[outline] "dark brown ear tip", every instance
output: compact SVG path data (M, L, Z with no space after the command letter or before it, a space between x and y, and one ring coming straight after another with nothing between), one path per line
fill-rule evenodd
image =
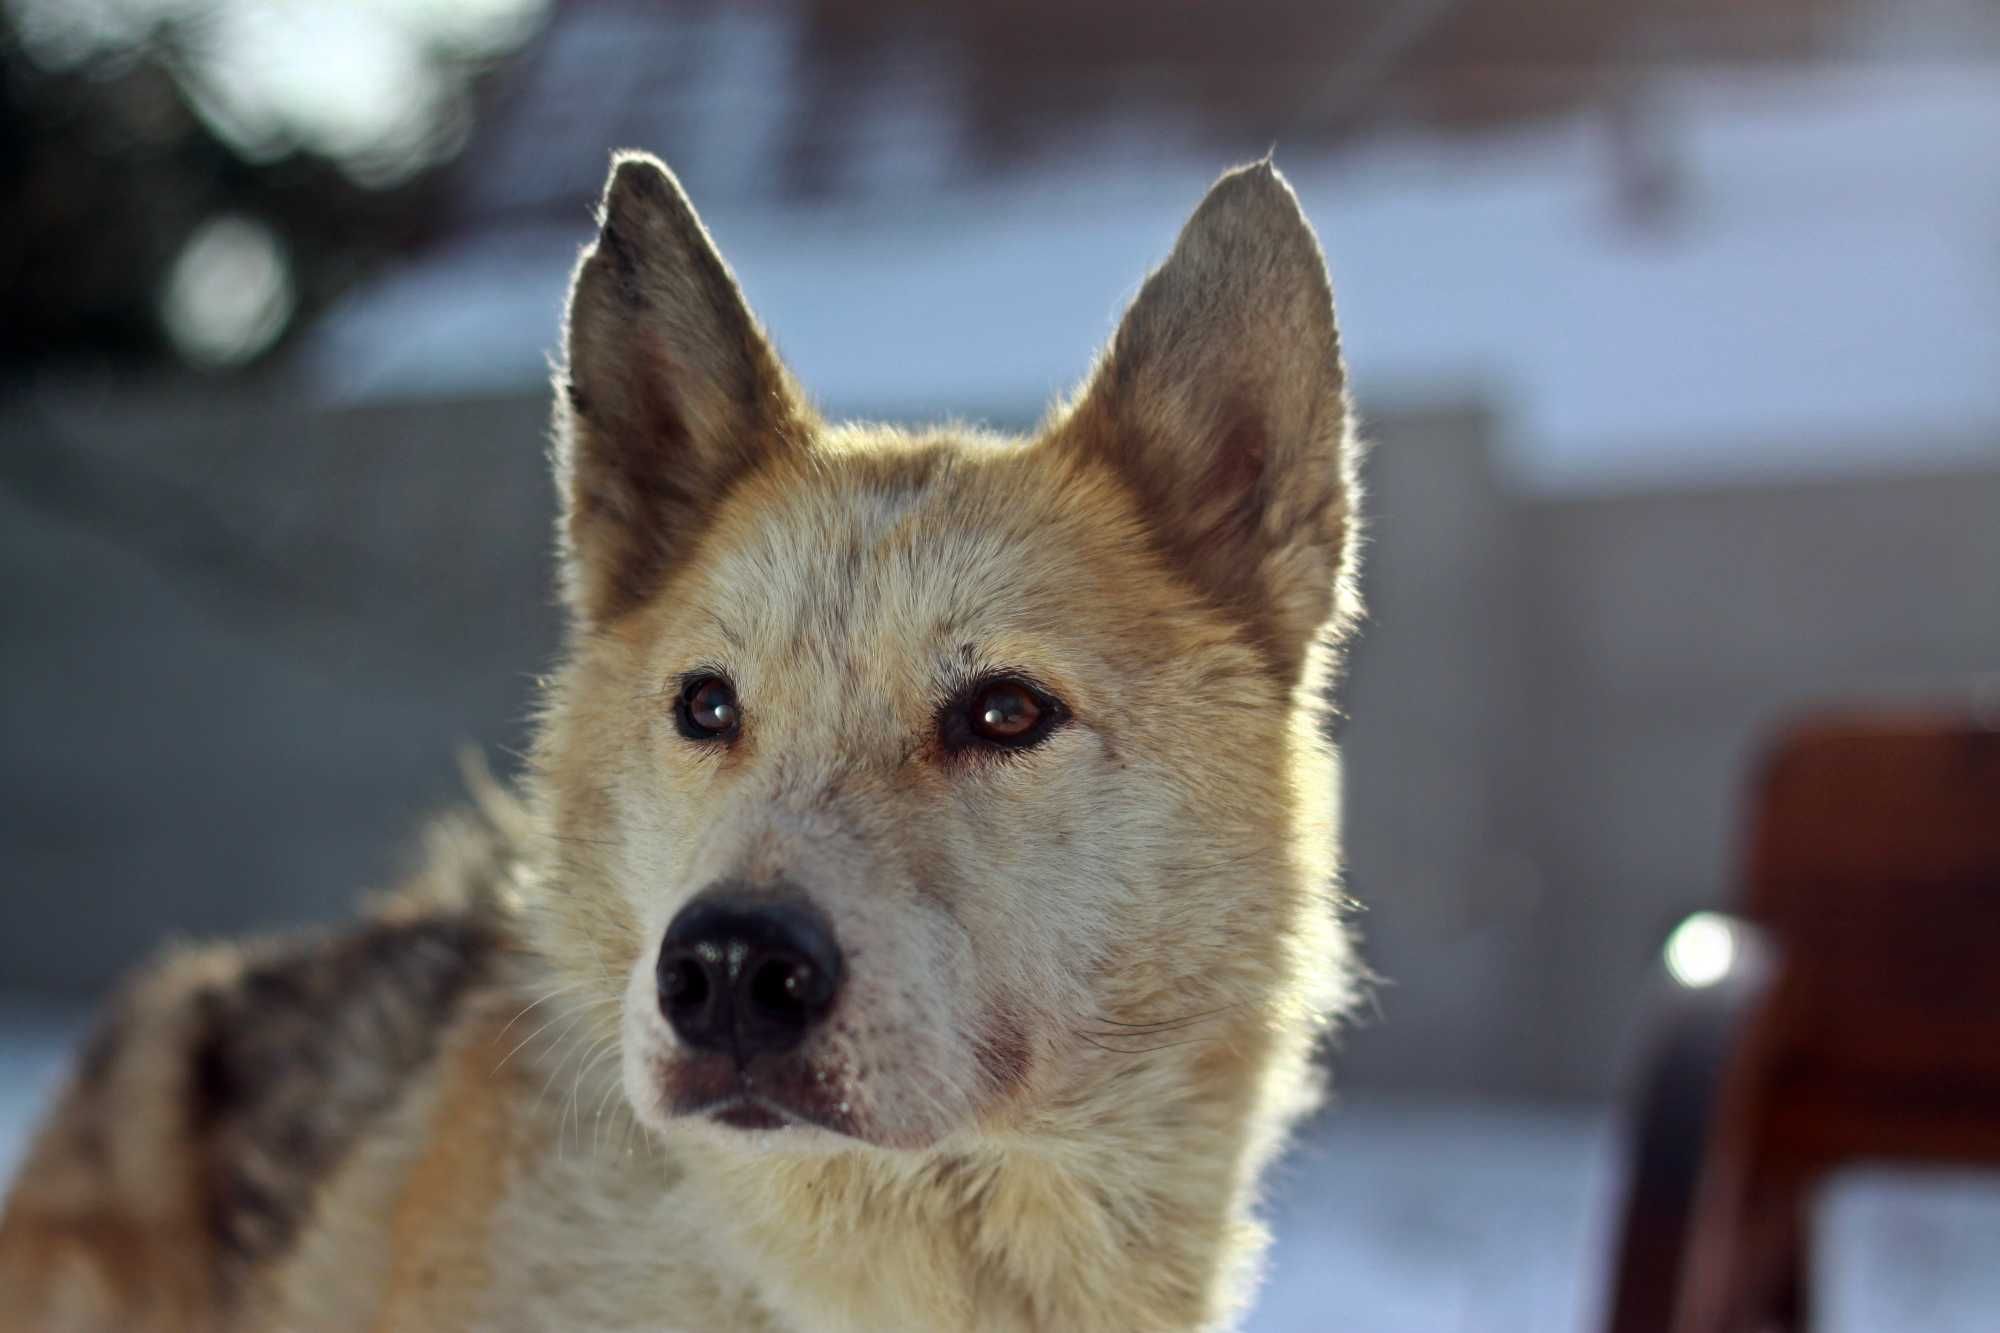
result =
M601 222L637 220L686 210L682 193L672 173L661 160L650 154L622 149L614 154L600 209Z

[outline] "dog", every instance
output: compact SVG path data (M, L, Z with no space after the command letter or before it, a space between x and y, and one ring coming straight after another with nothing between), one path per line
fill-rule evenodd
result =
M1257 1217L1259 1177L1320 1092L1318 1053L1362 984L1338 888L1337 769L1324 715L1358 611L1358 449L1326 263L1292 190L1268 159L1222 175L1141 289L1080 389L1024 440L955 425L917 431L822 421L783 365L675 177L651 156L617 154L569 299L552 432L567 648L546 689L526 778L437 827L425 872L343 932L170 952L115 997L30 1153L0 1224L0 1328L38 1333L240 1330L1186 1331L1231 1327L1249 1304L1266 1238Z

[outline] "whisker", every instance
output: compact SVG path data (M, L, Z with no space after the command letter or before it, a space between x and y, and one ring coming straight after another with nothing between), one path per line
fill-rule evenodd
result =
M579 1011L571 1009L558 1014L550 1019L518 1043L497 1063L492 1072L496 1074L522 1049L554 1025ZM595 1001L584 1007L584 1011L610 1003L617 1003L614 999Z
M1146 1022L1130 1022L1099 1016L1096 1021L1117 1028L1128 1030L1136 1034L1150 1032L1173 1030L1244 1007L1243 1002L1234 1002L1210 1009L1184 1015L1175 1018Z
M523 1017L529 1012L559 995L575 990L588 983L584 981L578 981L555 989L528 1004L513 1016L495 1037L503 1037Z
M580 1139L582 1124L582 1112L578 1100L585 1075L593 1072L601 1056L607 1047L619 1040L616 1031L599 1039L590 1049L589 1053L578 1064L573 1080L572 1090L565 1109L565 1116L574 1111L574 1122Z
M606 1080L606 1089L597 1106L593 1117L594 1127L592 1151L594 1156L602 1151L602 1140L605 1116L613 1097L621 1091L620 1081L615 1078Z
M543 1088L537 1099L536 1106L538 1111L544 1097L561 1071L581 1048L580 1043L571 1045L566 1049L557 1063L550 1071ZM583 1019L590 1015L591 1006L587 1006L579 1010L572 1011L573 1017L554 1041L561 1044Z
M1108 1045L1092 1038L1089 1034L1079 1031L1074 1034L1090 1045L1106 1052L1129 1056L1136 1056L1188 1045L1201 1044L1209 1039L1204 1037L1197 1037L1130 1049Z

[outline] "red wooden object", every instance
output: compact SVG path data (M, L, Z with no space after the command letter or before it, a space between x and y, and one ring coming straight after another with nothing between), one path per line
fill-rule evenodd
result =
M1968 717L1930 716L1824 718L1792 729L1777 743L1754 787L1736 966L1713 986L1682 990L1667 1003L1658 1054L1639 1104L1633 1173L1609 1311L1611 1333L1755 1333L1806 1328L1812 1192L1831 1170L1856 1161L2000 1164L2000 727Z

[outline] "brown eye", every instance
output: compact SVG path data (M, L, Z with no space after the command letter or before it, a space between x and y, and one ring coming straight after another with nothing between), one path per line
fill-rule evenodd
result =
M708 675L689 678L683 686L677 716L682 734L692 740L725 740L735 734L740 724L740 709L732 686L724 678Z
M973 732L985 739L1002 743L1016 742L1035 729L1042 717L1042 709L1034 697L1019 682L1003 681L987 686L974 697L970 722Z
M1067 715L1061 704L1039 688L1019 678L1001 677L985 680L968 689L942 719L942 732L947 745L955 749L977 744L1018 750L1038 745Z

